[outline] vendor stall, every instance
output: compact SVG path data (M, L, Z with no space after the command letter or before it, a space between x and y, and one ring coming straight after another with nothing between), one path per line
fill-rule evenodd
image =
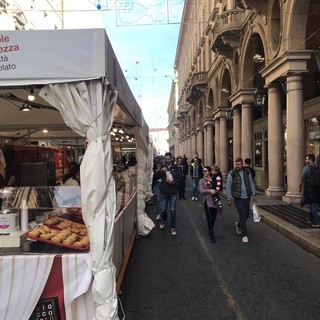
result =
M0 42L1 61L0 70L0 101L1 119L0 130L3 140L19 136L26 137L24 143L39 139L43 127L51 128L52 135L59 135L62 139L73 138L87 146L81 165L81 207L83 219L88 232L90 247L86 253L37 253L31 251L26 256L22 250L16 250L16 254L10 254L9 248L2 252L7 254L0 257L1 268L0 301L0 319L12 319L13 312L18 312L20 319L38 319L40 309L44 307L47 315L57 304L60 315L51 319L64 319L61 314L65 314L65 319L117 319L117 309L116 280L120 277L136 232L143 235L148 234L154 225L144 212L143 194L149 191L142 187L147 185L145 173L148 154L148 129L141 112L129 88L107 37L104 29L85 30L21 31L0 31ZM110 133L115 124L131 130L134 136L138 163L135 168L114 172L113 153L113 143ZM63 288L63 294L50 296L50 276L56 269L60 270L57 277L63 281L58 281ZM23 266L33 262L38 267L29 274ZM29 281L24 282L24 290L16 290L17 284L29 276ZM13 302L4 298L8 290L15 293ZM29 102L26 97L31 90L36 96L35 102ZM124 198L120 201L116 189L122 188ZM124 187L116 186L114 176L119 182L124 181ZM15 303L26 299L27 290L31 298L25 303ZM32 281L38 284L30 295ZM45 290L45 300L39 304L39 299ZM31 111L26 113L21 110L28 106ZM22 268L17 268L16 260L21 264Z

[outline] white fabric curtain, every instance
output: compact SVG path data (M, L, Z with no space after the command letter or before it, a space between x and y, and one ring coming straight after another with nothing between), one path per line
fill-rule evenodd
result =
M110 132L113 122L117 93L110 88L106 79L80 82L55 84L46 85L39 94L53 106L58 109L67 125L82 136L87 136L88 146L81 165L81 192L83 217L89 233L90 241L90 252L92 264L92 271L94 276L92 289L96 320L105 319L118 319L117 310L116 281L116 273L113 261L114 237L114 222L116 205L115 184L112 175L113 165Z
M94 307L92 297L90 290L92 283L91 260L89 254L67 254L62 256L62 267L64 290L64 299L66 318L76 320L82 320L94 319Z
M54 255L36 255L24 256L19 255L15 256L4 256L0 257L0 279L1 283L0 290L0 320L9 320L16 319L27 320L31 315L43 291L51 270L54 258Z
M147 197L148 187L149 172L150 168L148 165L147 157L148 149L147 141L143 139L140 128L135 128L135 135L137 139L136 154L138 171L137 174L137 211L138 233L140 236L144 236L148 235L155 226L153 222L149 217L145 211L146 197Z

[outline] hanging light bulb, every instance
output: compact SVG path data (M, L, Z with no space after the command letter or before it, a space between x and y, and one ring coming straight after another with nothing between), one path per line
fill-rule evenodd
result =
M30 101L34 101L35 100L34 91L35 90L31 89L29 94L28 97L29 102Z
M19 110L24 112L31 111L32 110L29 104L27 103L26 103L22 105Z

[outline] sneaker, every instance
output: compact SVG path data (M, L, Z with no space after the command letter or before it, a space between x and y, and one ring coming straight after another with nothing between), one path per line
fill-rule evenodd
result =
M240 227L239 222L235 222L236 233L240 235L242 232Z
M161 217L161 215L159 214L155 217L157 218L155 219L159 221Z
M248 238L249 237L245 236L243 237L242 238L242 242L247 243L249 242Z
M198 198L196 196L194 200L196 200L197 202Z
M191 199L192 201L195 200L195 197L192 197Z
M161 222L160 227L160 229L164 229L166 225L164 222Z
M315 228L319 228L320 226L320 224L318 223L312 223L312 227Z
M171 233L174 237L177 233L175 228L171 228Z

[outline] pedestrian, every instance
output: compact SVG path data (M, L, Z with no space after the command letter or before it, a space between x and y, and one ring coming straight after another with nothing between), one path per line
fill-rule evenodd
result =
M200 179L199 186L199 191L201 195L202 193L203 199L203 206L205 211L206 217L209 233L210 240L213 244L215 242L214 227L217 215L217 210L218 204L215 202L213 197L219 193L212 185L211 166L204 166L203 171L203 178Z
M300 183L298 189L299 192L301 192L303 184L304 186L303 194L301 202L301 206L302 208L305 204L309 204L310 208L308 221L312 224L312 227L316 228L320 227L320 217L318 212L317 207L320 202L320 187L313 184L312 180L314 176L314 170L320 167L315 161L315 156L312 154L308 154L305 159L306 165L302 170Z
M198 158L195 157L192 162L190 168L190 173L192 180L192 191L193 195L191 200L198 200L198 195L199 191L198 188L200 179L203 177L203 165L199 163Z
M222 174L220 170L219 166L215 165L211 167L212 183L213 188L218 192L213 196L213 200L218 204L218 208L222 208L222 205L220 197L220 192L222 192L223 188L222 178Z
M178 172L178 165L174 164L172 154L169 152L167 152L164 157L164 164L161 170L162 176L162 180L160 189L161 195L161 207L162 221L160 225L160 229L164 229L166 226L168 218L167 210L168 204L171 216L171 233L174 237L177 234L176 229L176 212L177 190L177 185L179 181Z
M178 175L179 179L178 184L178 198L179 200L183 199L186 200L185 193L186 182L186 178L188 171L187 167L183 165L182 159L180 156L177 161L178 171Z
M235 222L236 229L236 233L242 236L242 242L246 243L250 240L248 238L247 227L246 222L249 217L250 211L250 198L254 202L256 202L256 193L254 184L249 170L243 167L243 158L235 158L235 168L228 173L226 191L228 204L231 208L233 200L238 211L239 217L239 221Z
M199 159L198 160L198 163L201 164L202 164L202 160L199 156L199 154L200 153L196 152L194 157L191 161L191 165L193 163L195 158Z
M252 180L255 181L255 175L256 175L255 171L252 167L251 164L251 160L250 158L246 158L244 161L244 168L248 169L250 172L252 176Z
M155 163L153 169L152 188L153 191L156 197L156 220L160 220L161 218L161 196L160 189L162 180L161 165L160 163Z

